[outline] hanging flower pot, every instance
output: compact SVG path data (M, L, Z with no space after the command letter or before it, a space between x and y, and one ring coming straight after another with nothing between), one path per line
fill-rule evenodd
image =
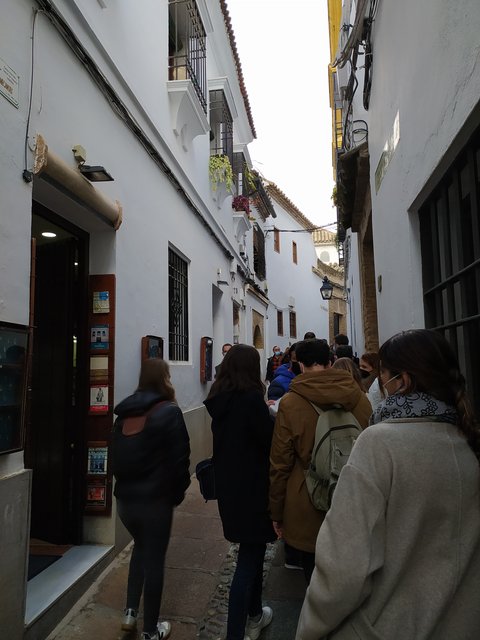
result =
M233 184L233 173L229 158L225 155L212 155L209 160L209 174L212 191L216 191L219 184L225 184L227 191L231 191Z
M238 195L233 198L232 203L232 208L237 212L241 211L245 211L248 216L251 212L249 199L248 196Z

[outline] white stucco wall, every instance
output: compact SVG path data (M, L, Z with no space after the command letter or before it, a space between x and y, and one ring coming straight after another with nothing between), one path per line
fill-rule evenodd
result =
M267 357L272 356L272 348L277 343L283 349L290 344L302 339L306 331L313 331L318 338L328 338L328 307L321 297L320 290L322 279L311 271L317 264L317 257L311 233L307 232L277 201L273 200L277 219L269 218L265 226L268 231L265 244L267 267L268 296L271 302L268 319L268 338L266 346ZM294 302L292 310L296 312L297 337L289 336L289 303ZM283 311L284 336L279 336L277 332L277 309ZM274 237L273 228L281 229L280 236L280 252L274 251ZM292 243L297 243L297 256L298 264L293 264Z
M480 93L480 13L477 0L460 0L454 4L432 0L420 3L410 0L400 4L392 0L379 2L379 10L373 31L375 56L373 66L373 78L369 118L369 139L375 258L377 273L382 275L383 286L381 294L377 294L380 342L399 330L423 326L422 282L417 219L415 210L409 215L409 209L442 158L478 101ZM397 112L399 116L400 139L378 193L375 188L375 171L384 146L391 133Z
M381 275L382 291L377 293L379 344L399 330L424 326L421 259L418 218L417 212L422 200L440 177L435 171L441 162L444 167L454 159L456 149L455 140L469 116L479 104L480 86L480 13L477 0L461 0L457 3L407 0L401 4L392 0L381 0L372 33L373 48L372 85L369 111L365 111L362 104L363 70L356 71L359 87L354 98L353 119L365 119L368 124L368 141L370 157L370 177L376 278ZM399 133L398 142L377 193L375 174L385 145L394 136L395 128ZM350 306L357 336L361 334L362 320L361 309L352 296ZM358 261L352 249L352 260L349 266L350 278L359 283ZM343 23L353 23L355 12L354 6L353 14L344 16ZM346 1L344 8L348 13L351 3Z

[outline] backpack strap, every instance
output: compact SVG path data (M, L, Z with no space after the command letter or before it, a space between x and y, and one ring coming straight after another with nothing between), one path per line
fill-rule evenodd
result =
M123 420L122 429L122 434L126 436L130 436L135 435L143 431L147 418L161 405L169 401L161 401L154 404L146 413L139 416L132 416L128 417Z

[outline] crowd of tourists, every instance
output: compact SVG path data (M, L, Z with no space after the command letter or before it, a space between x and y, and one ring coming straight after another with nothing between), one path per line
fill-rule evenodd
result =
M294 640L432 640L477 640L480 627L480 608L477 595L480 585L480 435L466 394L465 381L452 348L439 331L411 330L394 335L376 353L367 352L357 359L346 335L337 335L332 345L310 333L283 351L275 344L262 381L260 356L254 346L223 344L222 360L204 404L211 417L213 464L218 509L226 539L238 545L238 558L230 589L225 640L257 640L275 613L262 602L263 563L267 544L281 538L285 549L285 567L302 569L308 585ZM189 436L171 384L168 364L159 358L143 361L137 390L117 406L113 438L113 459L119 517L134 539L122 630L135 630L142 591L144 599L143 640L165 640L171 633L170 623L159 619L165 558L174 507L182 502L189 483Z

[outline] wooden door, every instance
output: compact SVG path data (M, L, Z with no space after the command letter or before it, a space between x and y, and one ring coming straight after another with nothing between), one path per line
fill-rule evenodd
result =
M82 308L78 274L79 239L71 238L37 246L35 267L34 326L30 407L26 457L27 464L33 471L31 522L31 536L55 543L79 543L81 539L81 470L79 466L82 455L81 444L83 440L79 380L79 364L77 360L77 345L81 327Z

